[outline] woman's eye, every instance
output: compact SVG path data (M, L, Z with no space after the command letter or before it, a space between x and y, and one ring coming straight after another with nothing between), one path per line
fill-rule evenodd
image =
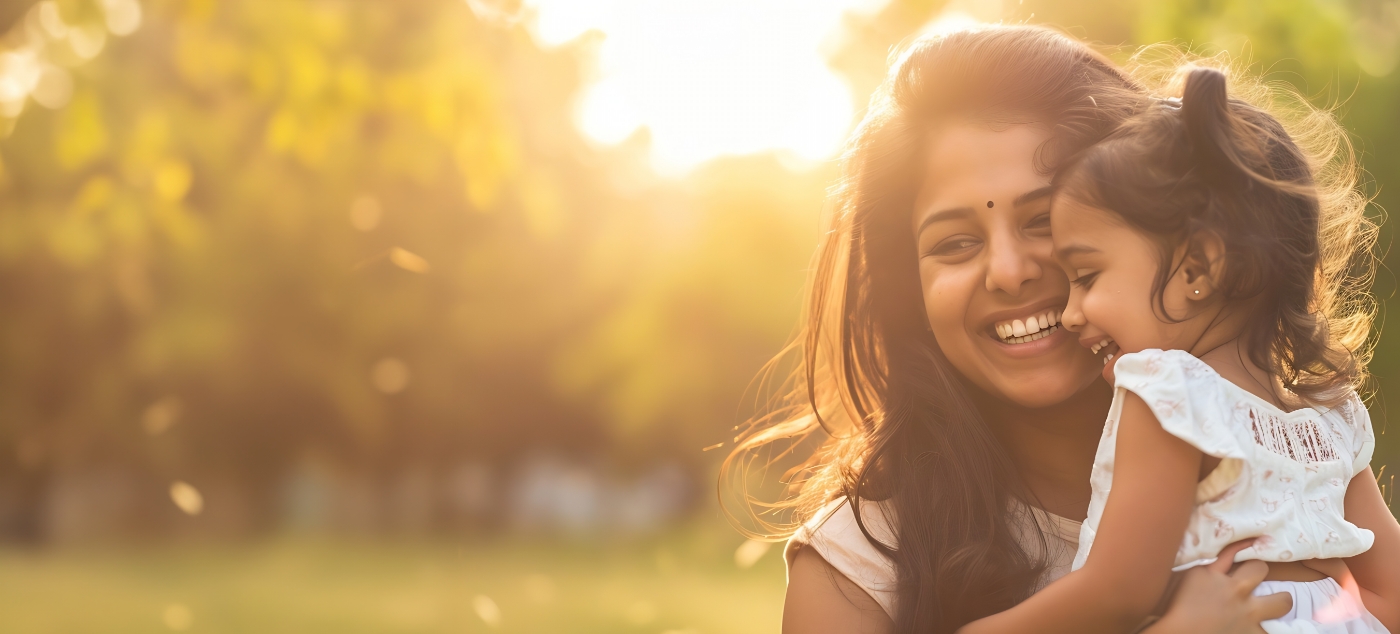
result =
M1049 235L1050 229L1050 217L1048 213L1039 215L1032 219L1025 227L1026 232L1036 236Z
M934 256L941 256L958 255L976 247L981 242L971 237L962 236L944 239L935 245L925 253L925 255Z

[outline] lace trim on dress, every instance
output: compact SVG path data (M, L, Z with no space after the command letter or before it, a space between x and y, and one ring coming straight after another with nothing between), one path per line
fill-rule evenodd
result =
M1248 413L1255 442L1264 449L1306 465L1338 460L1339 456L1329 434L1324 434L1317 421L1312 419L1289 420L1250 408Z

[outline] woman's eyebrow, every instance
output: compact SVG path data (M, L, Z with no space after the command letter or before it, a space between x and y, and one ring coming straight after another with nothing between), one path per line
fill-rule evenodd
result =
M929 225L936 222L965 218L974 214L972 207L956 207L937 211L930 214L923 219L916 229L915 234L917 237Z
M1049 196L1053 191L1053 187L1048 185L1023 194L1014 199L1013 206L1020 206Z

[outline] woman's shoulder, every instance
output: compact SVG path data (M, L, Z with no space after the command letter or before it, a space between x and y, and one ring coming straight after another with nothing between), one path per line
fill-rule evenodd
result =
M795 532L786 545L784 555L790 572L799 550L809 547L832 567L858 586L879 603L886 613L892 615L896 597L897 575L893 561L867 537L866 533L888 548L895 548L892 511L887 505L872 501L861 501L859 521L850 502L842 497L825 506ZM862 523L866 530L861 530Z

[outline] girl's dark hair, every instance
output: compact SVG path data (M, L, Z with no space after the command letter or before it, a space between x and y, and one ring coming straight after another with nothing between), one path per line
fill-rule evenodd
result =
M1164 101L1126 122L1102 142L1073 157L1056 176L1057 194L1112 212L1159 244L1161 263L1154 284L1155 307L1161 319L1169 320L1162 303L1166 283L1179 270L1178 249L1198 253L1202 236L1213 236L1225 245L1217 291L1225 302L1247 300L1251 326L1243 335L1250 361L1280 377L1290 390L1314 403L1333 403L1347 396L1364 374L1364 351L1348 338L1355 333L1330 328L1329 318L1335 316L1347 327L1355 327L1355 306L1328 306L1318 298L1338 295L1337 285L1363 288L1370 275L1368 232L1350 244L1333 245L1330 254L1322 230L1326 210L1312 171L1313 158L1297 144L1281 122L1266 110L1228 95L1226 74L1214 68L1187 67L1181 99ZM1323 276L1325 257L1351 256L1353 265L1343 275Z
M918 273L912 217L914 200L925 179L924 150L929 131L953 121L977 121L994 127L1025 123L1045 126L1053 135L1036 153L1037 167L1048 174L1065 158L1093 144L1150 103L1139 85L1104 57L1079 42L1043 27L997 25L919 39L898 59L851 140L843 159L844 178L831 197L833 212L815 257L803 332L769 369L780 367L788 352L800 360L768 413L748 423L722 469L720 494L738 493L740 511L729 516L755 537L779 539L834 499L849 499L868 540L894 560L897 578L896 632L951 632L970 621L1009 608L1029 594L1042 569L1044 548L1023 548L1015 533L1041 534L1024 524L1031 514L1014 517L1015 499L1029 499L1018 473L929 330ZM749 494L749 477L805 450L810 455L787 473L788 495L777 503L759 501ZM867 508L881 513L894 532L892 544L870 535ZM787 523L774 522L772 512L793 511Z

